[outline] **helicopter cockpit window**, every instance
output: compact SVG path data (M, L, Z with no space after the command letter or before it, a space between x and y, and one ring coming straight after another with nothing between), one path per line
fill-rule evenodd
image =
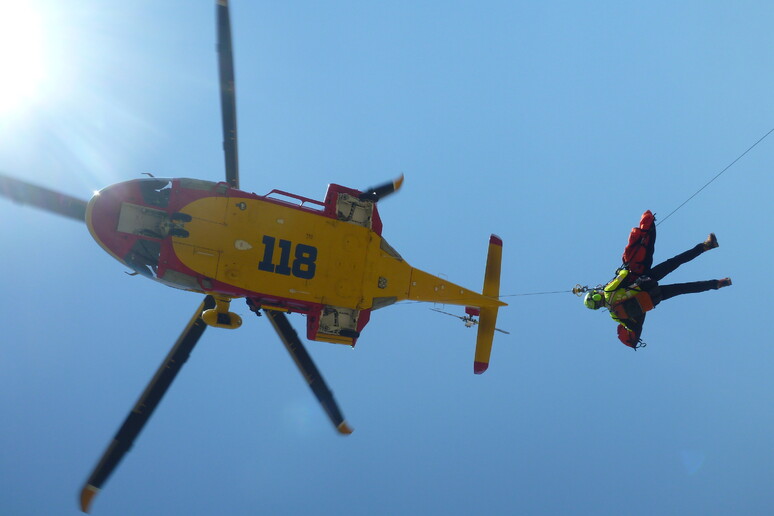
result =
M209 181L183 178L179 180L180 182L180 187L188 189L215 192L222 195L227 191L228 185L224 183L216 183Z
M127 265L140 274L150 278L156 278L160 252L160 242L150 240L138 239L132 247L129 253L125 256L124 260Z
M164 208L168 205L172 184L171 180L167 179L149 178L140 180L140 187L141 193L146 204L150 206L154 206Z

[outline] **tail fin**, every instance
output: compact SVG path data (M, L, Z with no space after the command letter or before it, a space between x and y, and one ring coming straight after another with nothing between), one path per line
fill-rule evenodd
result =
M498 307L481 307L474 363L474 374L481 374L488 368L498 312ZM495 299L499 298L499 291L503 241L493 233L490 237L483 289L482 294L487 297Z

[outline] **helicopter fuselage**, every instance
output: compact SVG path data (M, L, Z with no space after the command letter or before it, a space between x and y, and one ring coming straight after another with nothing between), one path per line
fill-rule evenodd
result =
M228 184L189 179L144 178L116 184L99 191L89 203L85 217L92 236L112 256L138 273L172 287L233 298L248 298L252 307L307 314L307 338L353 345L374 310L402 300L429 301L456 305L497 306L505 304L411 267L381 236L382 224L375 202L360 198L361 191L330 184L323 202L276 190L263 197L232 188Z

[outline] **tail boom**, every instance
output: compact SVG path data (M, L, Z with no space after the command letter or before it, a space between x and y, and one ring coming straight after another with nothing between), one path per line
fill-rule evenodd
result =
M413 301L420 301L463 306L494 307L506 305L494 297L489 297L486 293L480 294L418 269L412 267L409 290L406 299Z

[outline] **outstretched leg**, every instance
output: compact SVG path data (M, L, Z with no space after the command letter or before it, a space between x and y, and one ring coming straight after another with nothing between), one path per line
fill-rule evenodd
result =
M720 288L731 285L731 281L728 277L720 280L712 280L663 285L659 285L660 294L658 297L658 302L683 294L698 293Z
M647 274L652 280L659 281L679 267L679 266L692 260L707 250L718 247L717 239L712 232L705 241L682 253L674 257L669 259L654 267Z

